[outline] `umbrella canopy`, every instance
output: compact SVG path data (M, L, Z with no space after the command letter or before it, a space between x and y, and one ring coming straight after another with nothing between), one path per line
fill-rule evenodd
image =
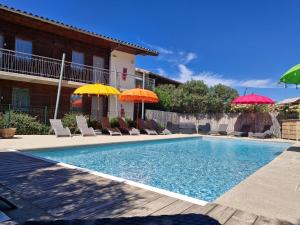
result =
M89 84L82 86L78 88L74 91L74 94L83 95L83 94L96 95L103 95L107 96L112 95L119 95L120 93L117 89L111 86L101 84L97 83L95 84Z
M297 65L288 70L286 73L284 73L280 79L280 82L288 84L296 84L296 85L300 84L300 64L297 64Z
M232 104L253 104L251 105L260 104L275 104L275 103L272 99L265 96L262 96L254 94L252 94L248 95L240 96L236 98L232 101Z
M119 95L119 100L125 102L133 102L140 103L138 102L151 103L157 103L159 100L156 94L153 92L149 90L137 88L134 89L126 90Z

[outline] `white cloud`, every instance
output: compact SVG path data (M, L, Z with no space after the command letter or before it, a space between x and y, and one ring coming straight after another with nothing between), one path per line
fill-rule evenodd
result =
M175 53L173 51L160 46L154 45L147 43L143 42L144 45L146 45L151 48L156 50L157 51L161 54L171 54Z
M261 79L259 80L247 80L240 82L240 86L245 87L253 87L266 88L273 87L277 84L273 83L270 79Z
M156 45L154 45L143 42L143 44L148 46L153 49L157 50L160 54L159 55L156 59L163 61L165 61L171 63L175 65L180 64L187 64L193 60L197 58L197 54L193 52L178 51L169 49Z
M275 87L275 85L270 79L250 80L245 80L227 79L222 75L211 72L205 71L198 73L196 73L183 64L179 64L178 67L179 71L178 80L181 82L185 82L191 80L203 80L206 85L211 86L219 84L223 84L228 86L237 87L246 87L265 88L270 88Z
M167 76L167 75L166 71L162 68L157 68L157 70L158 74L162 75Z
M186 54L185 57L185 62L186 64L193 60L197 58L197 54L192 52L190 52Z

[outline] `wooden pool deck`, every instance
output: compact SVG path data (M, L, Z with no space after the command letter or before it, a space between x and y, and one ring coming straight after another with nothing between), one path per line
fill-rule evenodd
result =
M0 194L18 205L18 209L5 211L5 213L15 221L20 223L29 220L40 221L35 224L46 224L50 220L60 220L58 224L76 224L111 224L205 224L248 225L287 224L291 223L256 215L218 204L210 203L204 206L198 205L120 182L114 181L75 169L71 169L54 163L34 158L15 152L4 152L0 152Z

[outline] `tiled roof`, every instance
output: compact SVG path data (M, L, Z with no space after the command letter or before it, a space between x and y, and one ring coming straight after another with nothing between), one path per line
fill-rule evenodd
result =
M124 41L106 36L104 35L89 31L70 25L54 20L37 15L21 10L17 9L1 4L0 5L0 9L1 9L15 13L25 16L34 18L43 22L50 23L59 26L74 30L89 35L119 44L147 52L151 55L156 55L160 54L158 52L141 46Z

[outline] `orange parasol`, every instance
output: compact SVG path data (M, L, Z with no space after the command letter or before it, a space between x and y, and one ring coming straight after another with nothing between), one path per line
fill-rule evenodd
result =
M144 103L157 103L159 100L156 94L153 92L149 90L139 88L135 88L135 89L126 90L119 95L119 100L125 102ZM139 104L138 106L138 109L137 118L139 114ZM143 111L142 113L142 118L143 116Z
M148 103L157 103L159 100L156 94L153 92L149 90L139 88L135 88L135 89L126 90L119 95L119 100L124 102L128 102L143 103L141 102Z

